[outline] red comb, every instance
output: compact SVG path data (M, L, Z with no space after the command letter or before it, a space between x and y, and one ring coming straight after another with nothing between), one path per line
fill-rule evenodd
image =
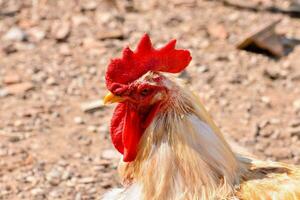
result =
M163 72L176 73L180 72L187 67L191 60L192 59L189 50L179 50L175 49L176 40L172 40L162 48L156 49L153 48L149 35L145 34L140 41L137 48L134 52L128 47L123 49L123 54L122 58L112 59L108 67L106 74L106 83L109 90L116 93L116 89L121 89L120 86L128 84L136 80L143 75L149 71L156 71Z

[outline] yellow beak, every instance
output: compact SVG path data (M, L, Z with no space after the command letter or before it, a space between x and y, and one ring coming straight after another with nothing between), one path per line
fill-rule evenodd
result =
M110 92L104 97L103 101L105 105L106 104L110 104L118 102L123 102L125 99L119 96L117 96L113 94Z

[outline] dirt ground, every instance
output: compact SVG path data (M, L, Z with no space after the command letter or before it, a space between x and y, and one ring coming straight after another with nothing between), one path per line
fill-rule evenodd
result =
M300 164L300 46L296 46L290 54L279 59L239 50L234 47L243 37L261 25L281 19L276 31L291 39L300 39L300 19L281 13L241 9L223 4L218 1L201 0L145 1L118 1L76 0L0 0L0 200L33 199L97 199L107 190L118 185L118 179L116 171L119 155L111 145L109 133L109 123L113 108L101 106L97 109L86 111L86 106L99 102L106 92L104 77L105 70L110 58L119 57L122 47L128 45L134 48L138 40L145 32L149 33L155 45L160 46L172 38L178 38L178 47L190 49L194 60L185 72L180 75L192 89L198 93L224 134L262 159L269 159ZM251 0L257 6L271 5L286 6L289 1Z

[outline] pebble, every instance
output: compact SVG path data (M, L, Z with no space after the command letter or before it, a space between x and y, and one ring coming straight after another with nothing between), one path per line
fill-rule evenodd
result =
M84 124L84 121L82 117L78 116L74 118L74 122L77 124Z
M49 196L53 198L57 198L61 197L62 193L62 191L60 190L55 189L53 190L49 193Z
M113 159L119 159L121 157L119 153L117 151L110 149L106 149L108 150L103 150L101 156L102 154L102 158L110 160Z
M96 9L97 7L97 2L95 1L90 1L92 0L89 1L82 4L82 10L91 11Z
M20 83L21 79L19 75L17 74L10 74L5 76L4 75L3 82L3 83L9 85L9 84L13 84Z
M56 80L52 77L48 77L46 80L46 84L51 86L56 85L57 85L57 84Z
M85 102L81 104L81 110L84 112L93 112L100 109L104 107L104 105L103 100L94 100L86 102Z
M98 129L101 134L107 134L109 132L109 128L107 124L104 124L100 126L99 129Z
M97 126L96 126L90 125L92 126L88 126L87 129L89 132L96 133L97 131Z
M16 95L18 94L22 94L34 88L34 85L30 82L22 82L24 83L20 83L14 84L4 87L4 89L7 93L8 94Z
M39 42L43 40L44 39L46 35L45 31L42 30L38 28L34 27L35 28L30 29L28 33L29 36L29 40L33 42Z
M62 176L61 172L56 169L52 169L46 176L47 181L52 185L56 186L57 185L61 182L61 174Z
M82 200L82 195L79 191L79 193L76 193L74 200Z
M57 40L63 40L67 39L70 33L71 29L70 22L66 21L58 21L54 22L51 28L51 32L53 37Z
M79 181L77 182L81 183L86 184L97 182L96 181L94 177L86 177L79 179Z
M293 104L294 111L296 112L300 111L300 99L298 99L294 101Z
M45 191L41 188L35 188L31 190L31 194L34 196L43 195L45 194Z
M21 29L18 27L13 27L11 28L6 32L2 38L3 40L20 41L24 41L26 38L27 37L25 32Z

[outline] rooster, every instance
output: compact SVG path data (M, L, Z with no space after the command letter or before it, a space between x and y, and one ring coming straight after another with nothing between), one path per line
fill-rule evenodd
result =
M140 41L135 52L128 47L123 50L122 58L111 60L106 73L106 84L109 92L104 99L105 104L117 103L111 122L111 137L114 147L123 155L118 170L124 187L110 191L103 196L103 200L204 200L227 199L256 200L300 200L300 167L271 161L261 161L234 153L196 95L191 92L179 81L170 74L182 72L188 65L192 59L189 50L175 49L176 40L171 41L160 49L153 48L149 35L145 34Z

